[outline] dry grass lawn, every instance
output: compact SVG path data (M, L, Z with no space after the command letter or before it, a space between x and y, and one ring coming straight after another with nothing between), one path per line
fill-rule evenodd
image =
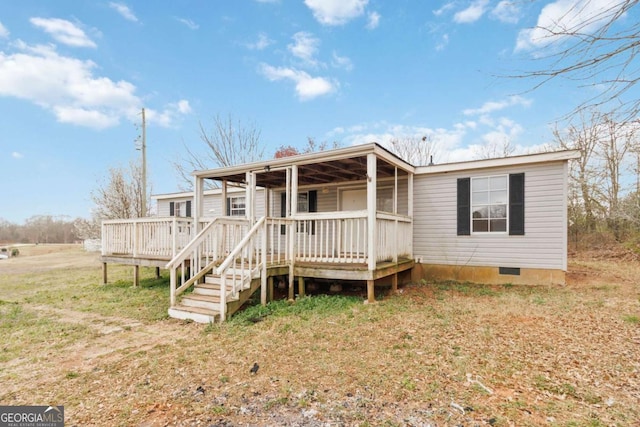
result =
M359 297L307 297L291 305L279 301L266 309L252 308L223 325L198 325L165 318L168 298L167 280L154 280L152 270L146 271L141 287L131 288L131 268L110 268L110 285L100 286L101 272L97 256L72 246L46 247L21 248L21 256L0 263L0 404L64 404L67 425L126 426L260 426L267 425L342 426L447 426L451 425L538 426L639 426L640 416L640 263L615 260L573 259L567 286L490 286L450 283L405 285L400 295L383 297L377 304L365 305ZM260 367L255 374L249 372L255 362Z

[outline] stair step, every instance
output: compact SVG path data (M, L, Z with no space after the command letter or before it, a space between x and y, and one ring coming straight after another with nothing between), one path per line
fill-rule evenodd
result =
M170 317L185 320L191 320L197 323L214 323L220 319L220 315L218 311L211 310L198 307L192 307L179 304L173 307L169 308L168 313Z
M180 303L184 306L204 308L216 311L220 310L220 304L219 297L213 296L199 295L195 295L191 294L183 297Z
M205 276L205 283L207 284L211 284L220 285L221 283L221 277L217 275L208 274L206 275ZM231 283L233 281L233 277L232 275L228 275L226 279L227 284ZM240 275L239 277L238 275L236 280L240 280Z

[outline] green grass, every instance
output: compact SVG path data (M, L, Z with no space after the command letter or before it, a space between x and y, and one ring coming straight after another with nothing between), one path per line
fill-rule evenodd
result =
M283 300L273 301L264 306L258 304L250 306L234 315L228 322L232 325L245 325L255 323L269 317L290 317L302 320L308 320L312 318L320 318L339 315L348 312L355 304L362 304L362 299L358 297L334 295L319 295L317 296L308 296L298 299L293 303Z
M0 362L6 363L17 358L30 357L42 351L48 351L55 352L62 351L71 344L83 338L94 336L94 331L87 326L59 321L46 317L41 317L35 312L23 309L20 305L15 303L11 304L3 303L0 307Z
M113 283L105 285L98 283L96 279L63 287L38 286L38 290L22 300L27 303L37 305L45 304L52 307L94 313L105 316L113 316L124 317L142 321L153 321L167 318L167 309L169 302L169 279L166 275L157 280L153 274L153 269L141 269L141 278L139 286L133 287L131 280L119 279Z
M624 321L629 323L636 324L640 323L640 317L636 315L627 315L623 317L623 319Z

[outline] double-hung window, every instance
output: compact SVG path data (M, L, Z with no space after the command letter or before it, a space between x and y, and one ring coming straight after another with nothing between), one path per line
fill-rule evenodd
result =
M457 179L457 236L476 234L499 233L507 233L511 235L525 235L525 173L516 173L515 174L460 178Z
M235 196L227 198L227 216L245 216L246 210L245 196Z
M472 178L471 183L471 200L472 222L472 230L474 233L481 232L507 232L508 210L508 175L501 175L486 177Z

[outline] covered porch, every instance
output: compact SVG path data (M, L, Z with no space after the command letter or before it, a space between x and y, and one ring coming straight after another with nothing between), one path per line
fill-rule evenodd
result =
M413 167L376 144L359 146L308 154L225 168L195 172L192 218L164 218L106 222L103 226L103 260L130 259L132 264L144 260L163 261L171 273L171 306L177 306L180 295L190 288L206 282L208 276L215 275L220 285L221 306L226 305L225 296L237 297L244 289L261 289L261 302L266 303L275 276L287 280L289 297L294 298L296 283L300 294L304 294L304 281L309 278L366 281L368 301L375 301L375 286L382 284L396 288L399 274L413 268ZM204 195L208 180L221 189L215 210ZM237 189L230 193L231 186L244 188L239 200ZM213 210L228 214L210 216ZM224 320L226 308L221 308L220 318Z

